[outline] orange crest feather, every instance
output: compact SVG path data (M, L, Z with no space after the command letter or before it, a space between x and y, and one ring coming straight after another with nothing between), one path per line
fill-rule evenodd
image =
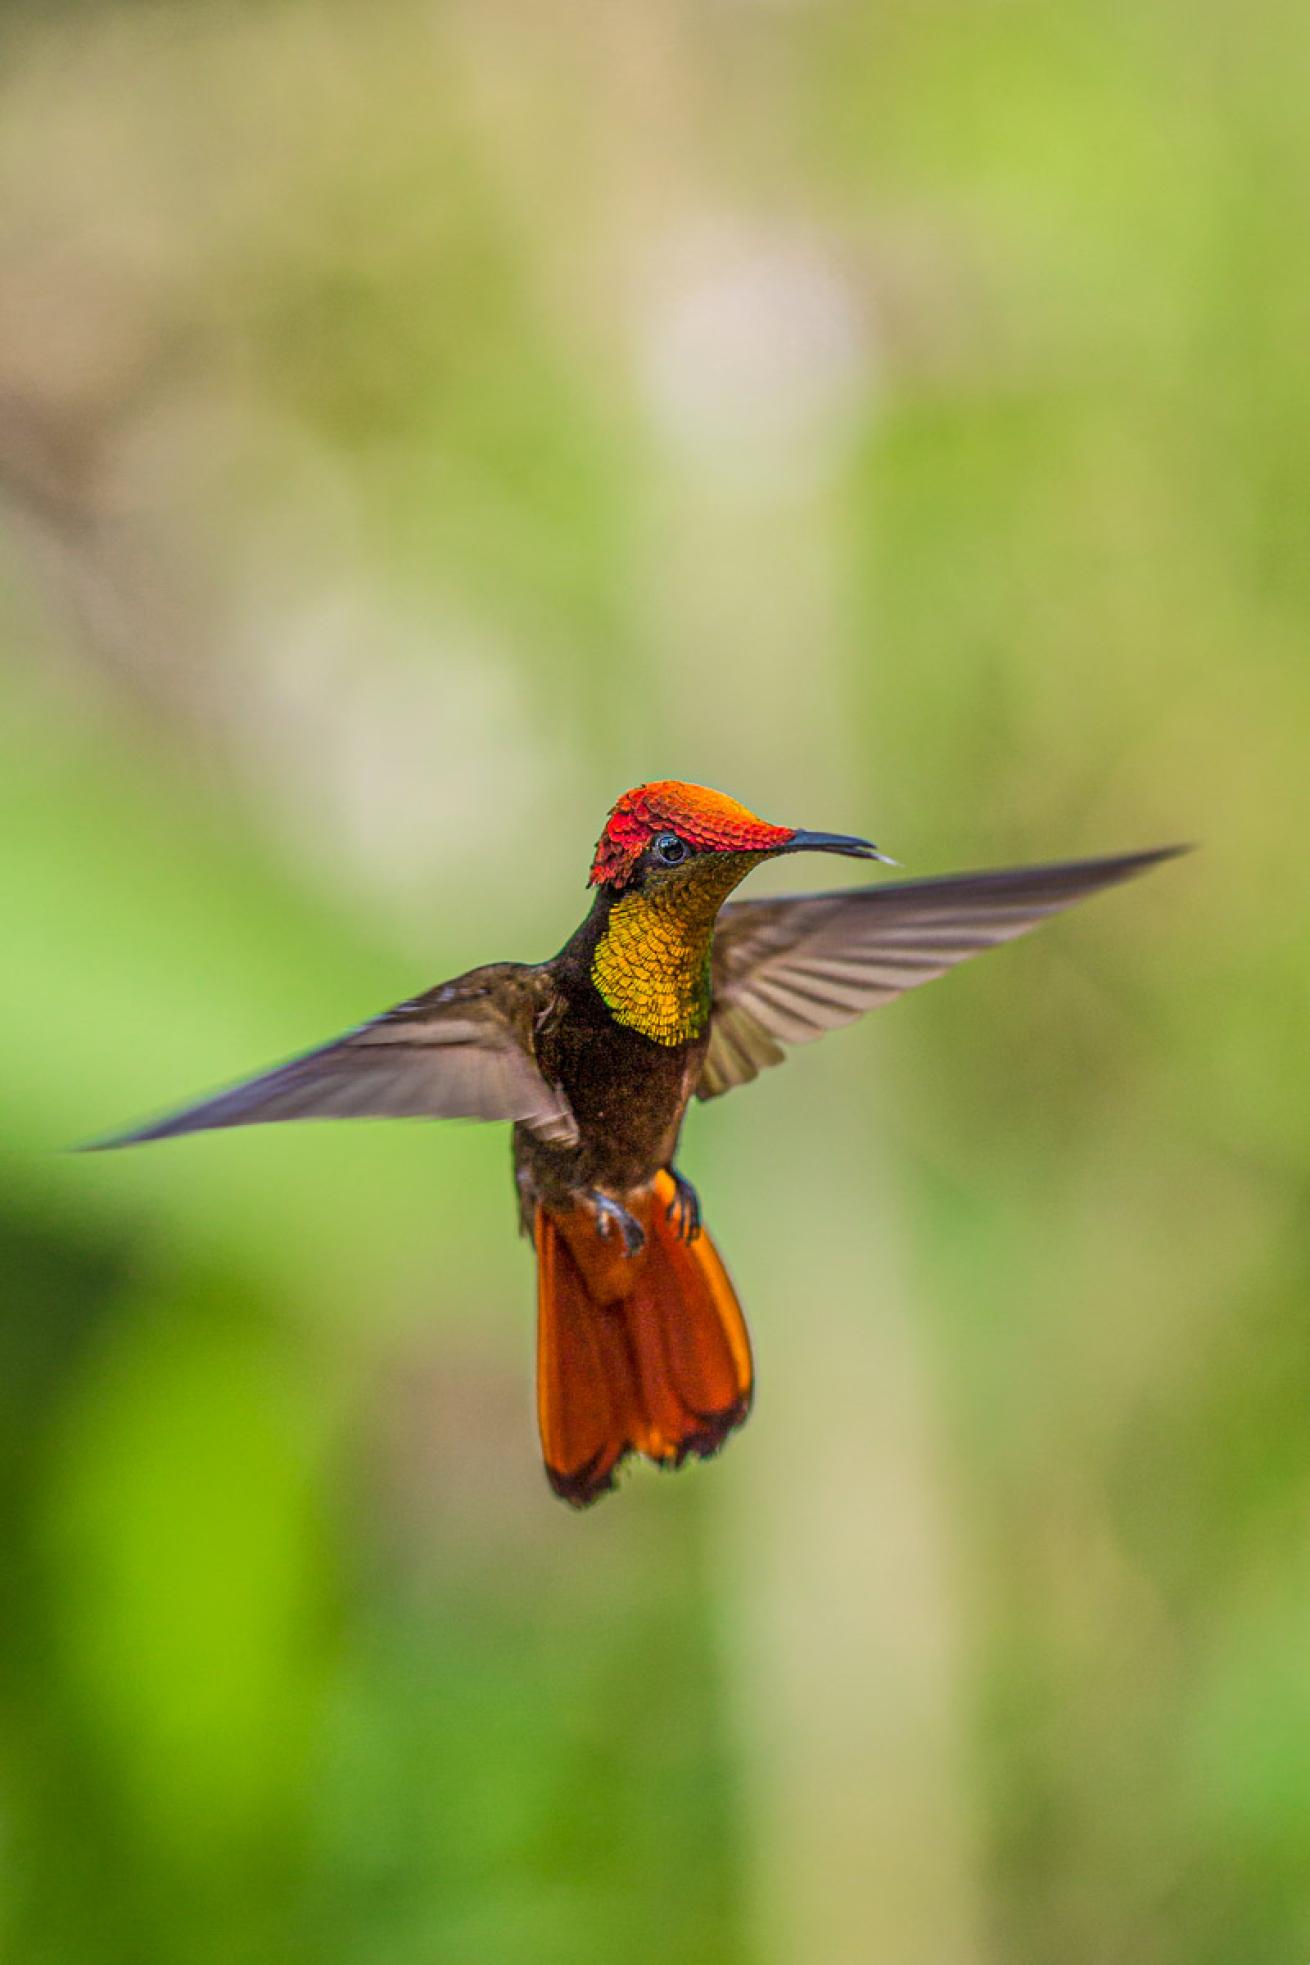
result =
M630 879L637 862L650 840L662 831L673 830L697 849L730 852L769 852L787 844L795 829L767 824L734 799L710 789L677 781L656 781L629 790L614 804L596 849L589 883L622 889Z

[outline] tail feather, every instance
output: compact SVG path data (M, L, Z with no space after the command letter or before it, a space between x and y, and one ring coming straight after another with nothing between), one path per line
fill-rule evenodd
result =
M624 1452L628 1418L634 1406L631 1364L619 1319L596 1310L572 1250L553 1217L538 1209L536 1231L539 1307L538 1352L538 1415L548 1477L555 1491L575 1506L582 1506L612 1485L614 1471Z
M667 1216L674 1183L661 1173L649 1189L625 1200L646 1231L645 1246L632 1258L598 1235L593 1214L582 1206L565 1216L537 1210L538 1292L538 1411L547 1476L554 1490L574 1506L585 1506L613 1486L617 1468L632 1451L663 1465L679 1466L690 1453L703 1458L717 1451L750 1411L752 1368L748 1332L730 1280L707 1234L686 1244Z

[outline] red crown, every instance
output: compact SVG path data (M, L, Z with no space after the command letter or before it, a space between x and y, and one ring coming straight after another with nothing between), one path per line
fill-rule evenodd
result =
M607 884L619 890L627 884L640 856L652 837L670 829L698 849L731 852L770 852L787 844L794 835L794 828L766 824L735 800L706 788L675 781L660 781L639 786L625 793L612 808L596 849L589 884Z

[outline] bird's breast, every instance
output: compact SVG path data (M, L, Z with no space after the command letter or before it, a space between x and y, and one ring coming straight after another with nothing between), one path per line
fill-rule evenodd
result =
M545 1200L592 1186L618 1193L643 1185L672 1161L683 1116L699 1075L707 1039L703 1036L673 1045L657 1042L606 1015L598 1018L575 1016L564 1021L552 1040L548 1075L564 1091L579 1128L578 1145L563 1149L525 1139L519 1150L519 1161L530 1160L534 1186Z

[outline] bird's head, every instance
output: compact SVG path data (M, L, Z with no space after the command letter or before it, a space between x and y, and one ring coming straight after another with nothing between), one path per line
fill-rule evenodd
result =
M625 793L612 808L596 849L589 882L616 894L629 890L651 893L669 887L727 892L759 861L808 849L883 861L887 858L867 839L768 824L731 797L702 787L676 781L660 781L639 786Z

